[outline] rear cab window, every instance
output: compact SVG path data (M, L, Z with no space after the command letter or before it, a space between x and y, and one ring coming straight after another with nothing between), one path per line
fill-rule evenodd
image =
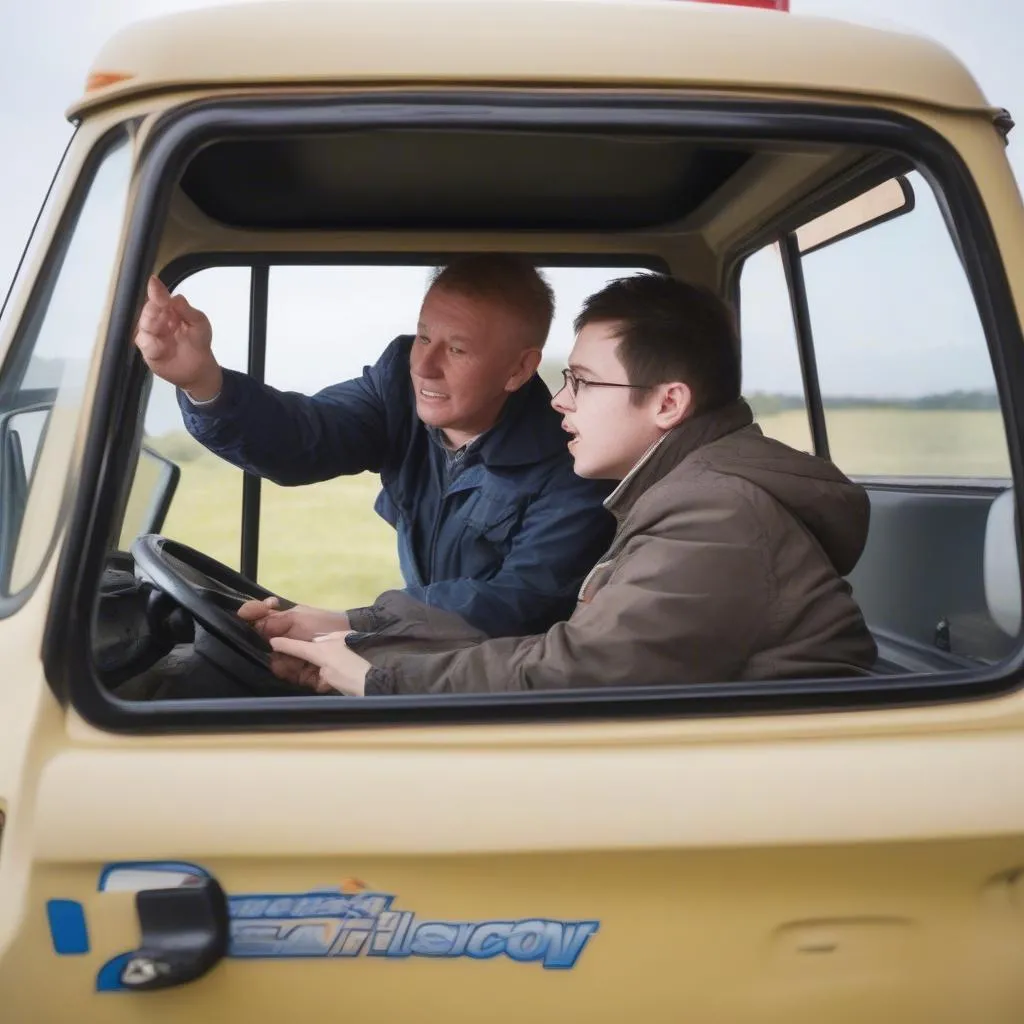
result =
M992 505L1010 499L1012 485L1007 432L986 337L963 262L932 188L921 174L913 172L905 177L913 193L913 208L899 216L800 255L797 232L788 243L773 242L746 259L740 282L745 348L744 381L765 432L795 446L827 455L840 469L869 486L873 517L868 546L851 578L856 595L887 650L892 632L926 658L941 652L984 663L1007 654L1015 644L1017 629L1005 630L1003 574L985 550L1002 549L1008 578L1014 573L1016 541ZM786 286L785 261L791 260L806 299L803 323ZM816 404L819 438L811 438Z

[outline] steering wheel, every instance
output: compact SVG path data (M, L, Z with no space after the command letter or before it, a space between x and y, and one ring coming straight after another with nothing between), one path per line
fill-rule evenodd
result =
M139 536L131 546L131 553L139 570L160 591L191 614L202 627L250 664L268 671L271 649L266 640L249 624L237 616L237 610L245 601L277 596L220 562L187 545L156 534ZM279 598L282 608L293 607L292 603Z

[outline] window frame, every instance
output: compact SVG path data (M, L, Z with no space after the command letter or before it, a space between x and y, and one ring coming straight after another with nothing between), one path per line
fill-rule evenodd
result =
M181 702L124 702L105 691L91 673L90 620L114 509L129 469L132 447L117 435L117 424L137 419L145 371L141 358L129 358L132 326L145 285L144 268L152 267L173 184L191 155L205 143L231 135L329 130L386 123L392 128L419 125L613 131L655 130L705 138L862 143L908 156L947 201L993 361L1019 506L1022 498L1019 416L1024 408L1024 339L987 211L964 160L948 140L912 117L874 108L812 102L746 100L650 94L500 92L470 89L450 92L356 93L340 96L199 100L173 110L157 122L139 162L136 198L122 260L77 497L62 556L43 644L45 674L57 694L97 727L124 732L347 727L381 725L743 715L860 709L973 700L1014 690L1023 682L1024 650L996 666L941 674L684 685L596 691L347 699L340 696Z

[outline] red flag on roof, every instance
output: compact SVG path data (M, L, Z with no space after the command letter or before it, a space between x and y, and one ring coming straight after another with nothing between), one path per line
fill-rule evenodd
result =
M781 11L788 12L790 0L699 0L699 2L712 3L748 7Z

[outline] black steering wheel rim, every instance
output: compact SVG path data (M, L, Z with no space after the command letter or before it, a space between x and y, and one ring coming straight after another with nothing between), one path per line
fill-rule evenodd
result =
M269 666L271 647L255 629L236 615L237 608L248 599L260 600L277 595L253 582L234 569L187 545L158 534L147 534L137 538L130 547L137 569L156 587L191 614L208 632L230 647L249 662L266 670ZM204 579L200 580L189 579L175 561ZM212 598L211 593L228 604L234 604L234 609L223 607ZM284 608L291 602L282 602Z

